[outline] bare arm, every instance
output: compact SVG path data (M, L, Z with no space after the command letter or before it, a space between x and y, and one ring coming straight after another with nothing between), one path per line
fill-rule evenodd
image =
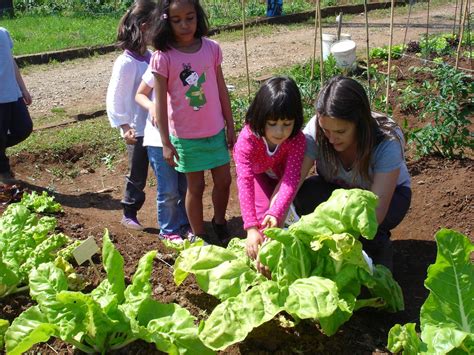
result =
M23 98L26 105L30 105L32 103L32 99L30 94L26 87L18 67L14 59L13 60L16 79L22 93Z
M305 179L309 173L312 167L314 166L315 160L305 155L303 161L301 169L301 176L300 181L298 187L298 191Z
M149 111L149 113L152 119L156 119L155 109L155 105L151 99L150 98L150 93L152 92L152 88L149 86L142 80L137 90L137 92L135 96L135 100L140 106Z
M228 147L232 148L236 140L235 132L230 100L226 84L224 78L221 66L219 65L216 72L217 80L219 95L220 100L223 114L226 125Z
M175 159L178 161L179 157L173 145L171 144L169 136L168 116L167 103L167 97L168 83L166 78L158 74L155 74L155 90L156 94L155 105L155 110L157 117L153 121L154 125L158 127L162 141L163 147L163 157L168 164L173 167L176 166Z
M399 168L387 173L377 173L374 175L374 179L373 183L371 187L371 191L377 195L379 199L379 203L376 210L376 214L378 223L382 223L386 215L391 202L398 178L399 176L400 170Z

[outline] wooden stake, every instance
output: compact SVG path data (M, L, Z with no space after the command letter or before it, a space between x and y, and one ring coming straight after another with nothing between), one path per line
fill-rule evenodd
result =
M427 3L427 14L426 31L426 44L425 59L427 59L429 52L429 24L430 4L430 0L428 0Z
M392 48L393 34L393 30L394 8L394 0L391 0L391 6L390 27L390 36L389 40L388 57L387 79L386 96L386 104L385 113L388 114L389 99L390 87L391 64L391 54Z
M249 73L248 56L247 47L246 30L245 21L246 23L245 8L245 0L242 0L242 19L243 31L244 51L246 67L247 84L248 90L248 96L249 100L251 95L250 90L250 80Z
M464 25L466 17L468 11L468 7L469 1L467 0L465 0L464 8L462 14L462 20L460 26L460 30L459 41L456 56L455 68L457 71L459 64L459 60L462 43L464 32Z
M366 47L367 67L367 81L368 83L367 88L369 100L370 100L371 94L370 96L371 91L370 66L370 53L369 36L368 15L367 4L367 0L364 0L364 8L365 18L366 38Z
M321 0L317 0L318 21L319 27L320 47L320 79L321 83L320 88L322 88L324 84L324 65L323 52L322 35L322 31L321 10Z
M314 78L314 72L316 53L317 40L318 28L318 8L316 4L315 7L315 13L314 32L313 51L311 61L311 74L310 76L311 82Z
M452 33L454 37L455 34L455 32L456 24L457 15L458 1L460 0L456 0L455 10L454 15L453 25L453 29Z

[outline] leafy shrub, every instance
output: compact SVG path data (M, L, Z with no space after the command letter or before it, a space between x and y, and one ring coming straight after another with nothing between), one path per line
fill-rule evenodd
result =
M474 81L464 73L446 64L441 64L435 68L426 67L422 68L416 67L411 70L415 72L424 72L433 77L433 81L426 81L420 86L416 87L410 85L402 91L402 106L417 108L420 112L421 121L431 120L423 127L412 130L408 135L408 143L414 143L417 155L422 156L433 154L438 154L444 157L452 158L464 155L465 149L474 149L473 135L470 129L472 113L474 106L473 98L474 92Z
M474 250L474 246L465 235L448 229L442 229L435 236L438 248L436 262L428 268L428 273L424 286L431 292L421 308L420 315L421 339L417 335L414 322L403 325L398 324L392 327L388 336L388 349L393 353L412 354L474 354L474 283L474 266L470 257Z
M380 47L372 48L369 53L370 58L387 60L388 58L389 51L388 50L388 46L382 46L384 47ZM392 46L392 50L391 55L392 59L399 59L402 55L405 48L406 47L403 44L397 45Z

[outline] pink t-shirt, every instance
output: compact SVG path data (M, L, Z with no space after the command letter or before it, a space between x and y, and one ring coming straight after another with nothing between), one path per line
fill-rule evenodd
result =
M301 168L305 152L306 142L304 134L300 132L294 137L286 140L276 148L278 149L270 155L267 150L267 146L263 138L258 136L251 131L250 127L246 125L239 134L238 139L234 147L233 155L236 166L237 182L242 217L244 222L244 230L254 226L259 227L261 223L257 219L255 204L255 198L254 179L257 174L268 173L274 174L281 183L277 198L266 214L276 217L280 223L281 222L297 191L301 173Z
M150 65L151 71L168 79L168 114L170 134L180 138L202 138L214 136L224 128L224 119L220 101L216 74L217 68L222 62L222 52L217 42L203 37L201 47L196 53L185 53L172 48L164 52L158 50L153 54Z

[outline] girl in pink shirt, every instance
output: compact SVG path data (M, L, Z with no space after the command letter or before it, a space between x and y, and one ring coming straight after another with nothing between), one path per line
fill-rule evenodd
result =
M306 144L305 137L301 130L303 122L303 111L300 93L296 83L288 77L272 77L261 86L247 112L244 127L238 137L234 150L240 204L244 227L247 232L247 254L254 260L257 256L259 247L264 238L260 230L271 227L282 226L289 207L297 191L301 173L301 168Z
M159 129L163 146L163 159L179 172L186 174L187 186L185 207L194 234L213 244L224 244L229 237L225 216L229 197L231 180L228 148L232 148L235 140L234 126L230 102L221 67L222 59L222 51L216 42L205 37L208 30L207 18L198 0L169 0L159 2L154 23L150 31L153 45L157 49L152 58L150 66L155 77L156 105L157 118L154 123ZM214 207L213 228L216 235L207 235L204 228L202 200L205 186L204 170L211 170L213 181L212 199Z

